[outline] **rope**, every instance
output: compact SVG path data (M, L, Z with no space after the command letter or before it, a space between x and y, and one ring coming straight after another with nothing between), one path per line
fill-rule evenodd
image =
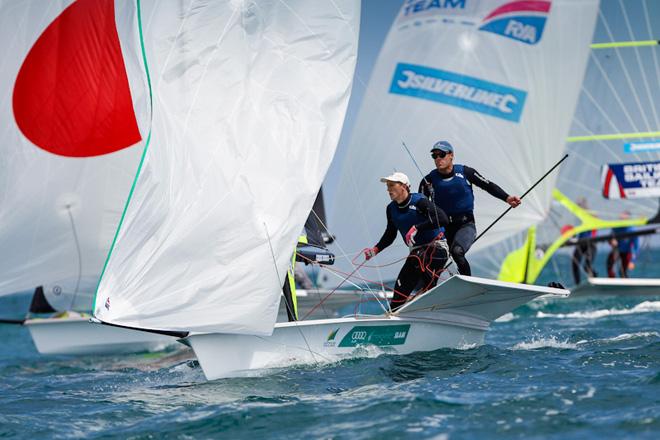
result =
M405 257L394 261L395 262L378 265L365 265L367 259L358 264L356 260L363 252L359 252L352 260L351 263L357 266L349 273L325 266L319 266L333 273L343 275L341 283L330 292L315 306L303 317L303 320L309 316L332 295L348 280L352 278L375 285L380 286L382 290L390 291L403 297L402 303L404 303L414 296L420 295L429 290L440 279L440 275L447 270L443 267L435 271L431 266L438 247L426 244L412 248L411 250L419 250L424 248L421 258L418 254L412 252ZM428 272L431 276L428 284L413 294L408 295L388 286L384 283L354 275L358 270L364 267L375 268L379 268L389 266L410 258L417 259L420 269L422 273ZM357 317L359 306L366 301L362 297L355 307L354 313ZM300 257L312 264L318 264L307 257L299 254ZM381 298L375 297L366 300L376 300L380 303ZM384 311L388 314L388 309ZM448 251L447 255L449 259Z
M342 282L329 293L315 306L303 317L303 321L304 320L311 314L320 306L338 289L343 285L345 281L349 278L358 270L362 267L362 264L360 264L344 279L343 278Z

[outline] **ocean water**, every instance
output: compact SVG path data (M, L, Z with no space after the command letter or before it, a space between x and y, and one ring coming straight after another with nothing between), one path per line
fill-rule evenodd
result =
M482 347L395 356L386 354L325 365L288 367L259 377L205 381L201 370L185 347L162 353L115 357L45 357L38 355L25 328L0 324L0 438L358 438L432 438L443 439L492 438L554 438L559 439L660 438L660 297L652 297L535 301L494 322Z

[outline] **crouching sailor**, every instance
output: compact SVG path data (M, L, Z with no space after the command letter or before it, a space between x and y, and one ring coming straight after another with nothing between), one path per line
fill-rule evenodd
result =
M387 191L392 201L386 208L387 226L382 238L374 247L363 250L365 257L368 261L395 241L397 230L410 248L410 253L397 278L395 285L393 298L390 305L392 311L402 306L409 297L410 293L417 287L423 291L435 286L448 257L448 249L442 228L448 221L446 214L422 194L410 192L410 185L408 177L404 173L397 172L379 180L387 184Z

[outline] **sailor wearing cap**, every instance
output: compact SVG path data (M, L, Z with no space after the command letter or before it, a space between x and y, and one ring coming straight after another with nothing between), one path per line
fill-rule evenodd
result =
M419 190L428 197L447 214L449 222L445 232L452 257L458 268L459 272L464 275L471 275L470 266L464 255L470 248L476 237L476 230L474 216L474 197L472 187L473 183L493 196L504 201L514 208L520 205L521 199L517 196L507 194L502 188L485 178L474 169L465 165L454 164L454 148L448 141L439 141L432 146L431 155L434 160L436 168L425 177L420 184Z
M363 251L366 259L370 259L394 242L398 230L406 244L411 248L411 252L400 272L396 280L394 296L390 304L391 311L395 310L406 302L410 294L421 281L422 289L427 290L435 285L448 257L448 249L443 234L443 227L447 222L447 215L422 194L410 192L410 183L408 177L400 172L396 172L379 180L387 184L387 191L392 201L386 208L387 226L383 235L376 245Z

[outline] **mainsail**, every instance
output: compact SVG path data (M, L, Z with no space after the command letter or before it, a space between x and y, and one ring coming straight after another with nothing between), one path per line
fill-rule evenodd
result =
M2 128L0 139L0 272L0 296L21 291L34 291L37 286L44 286L43 293L57 309L73 307L90 310L94 288L97 283L139 161L144 128L149 116L147 88L142 76L131 75L142 64L140 53L124 52L120 40L134 38L132 34L120 35L127 28L122 11L124 4L115 6L113 0L42 1L3 2L0 6L0 38L3 42L3 60L0 64L0 121Z
M282 286L299 235L334 153L350 92L356 55L359 3L349 0L328 2L264 1L221 1L202 4L142 2L136 12L150 19L150 28L141 34L153 88L153 117L149 143L114 246L108 259L95 300L94 316L105 322L139 328L258 334L271 334L276 317Z
M489 1L423 2L405 2L391 28L373 71L342 167L342 178L336 193L330 220L337 241L348 254L343 260L345 268L361 248L376 244L385 226L386 191L377 178L390 174L393 169L405 172L414 182L414 191L422 176L400 143L405 142L425 174L434 167L429 151L437 140L447 140L455 146L455 161L475 168L510 193L520 195L561 158L589 53L598 5L598 0L509 1ZM504 218L469 250L471 255L499 244L544 219L549 208L556 174L552 174L524 199L524 204ZM375 265L390 264L382 269L360 269L360 278L375 281L392 280L401 266L390 263L407 254L407 248L397 240L398 254L391 251L375 260ZM504 203L475 188L477 229L483 230L507 207Z
M535 283L545 267L555 278L560 275L562 283L573 284L573 276L561 270L554 253L581 232L599 230L598 235L609 235L612 228L634 225L637 230L653 232L653 228L639 228L649 222L658 222L660 179L660 48L658 44L660 3L646 0L601 1L588 65L566 147L570 156L561 169L554 193L554 201L547 220L528 234L523 234L516 246L507 249L509 255L491 255L482 264L503 280ZM604 276L605 267L597 267L596 272Z

